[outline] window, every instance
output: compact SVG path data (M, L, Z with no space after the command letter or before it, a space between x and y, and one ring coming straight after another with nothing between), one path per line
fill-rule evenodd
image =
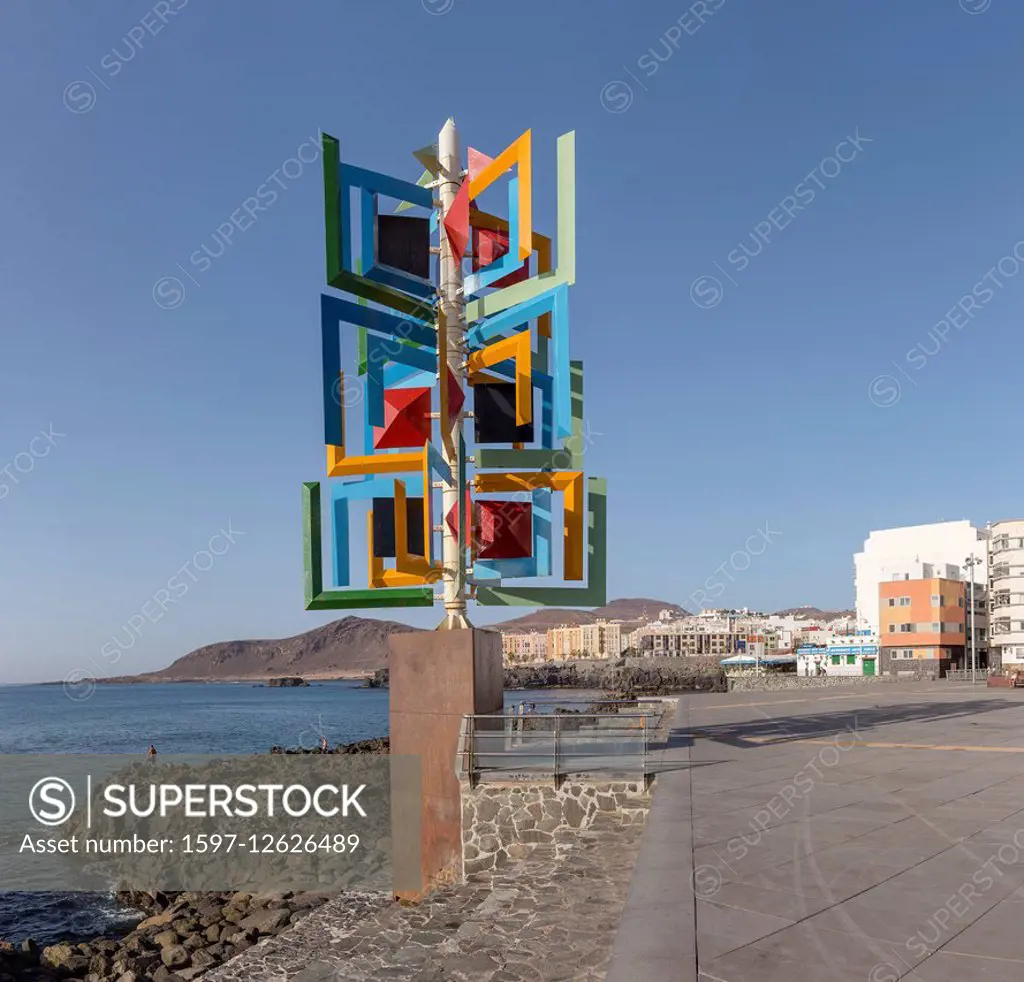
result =
M856 656L851 654L852 655L847 655L846 661L847 665L856 665Z
M911 605L911 597L899 597L899 606L903 607Z
M891 633L895 633L896 629L896 625L892 624L891 623L888 627L888 632Z
M839 655L831 655L831 665L839 665L841 660Z
M943 604L941 595L931 595L931 607L941 607Z
M899 624L899 629L900 633L913 633L913 624L909 623Z
M889 598L888 601L888 606L890 607L894 607L895 605L895 598Z
M958 601L958 606L962 609L965 605L964 598L959 596Z

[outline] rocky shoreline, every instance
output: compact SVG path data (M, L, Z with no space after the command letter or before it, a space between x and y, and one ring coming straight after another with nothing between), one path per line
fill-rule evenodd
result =
M121 936L96 938L83 942L64 942L42 947L29 938L17 943L0 940L0 982L55 982L72 979L87 982L191 982L262 940L280 933L329 901L350 902L361 910L365 905L365 895L358 893L340 895L336 892L222 893L196 892L170 893L133 891L115 894L118 905L147 915L131 931ZM270 754L389 754L389 738L383 737L342 744L328 750L272 747Z
M118 902L149 914L128 934L119 938L101 938L79 944L61 943L41 948L29 939L18 945L0 941L0 982L31 980L46 982L77 978L90 982L188 982L252 946L262 938L278 934L336 895L321 893L293 894L289 892L269 894L225 893L142 894L134 893L117 894Z
M602 691L615 698L664 695L685 691L702 691L725 692L728 688L725 672L715 658L667 659L663 658L631 663L625 659L600 663L591 662L538 664L508 667L504 668L504 686L508 691L543 688L572 688ZM388 669L380 669L364 685L370 688L386 688L388 684Z

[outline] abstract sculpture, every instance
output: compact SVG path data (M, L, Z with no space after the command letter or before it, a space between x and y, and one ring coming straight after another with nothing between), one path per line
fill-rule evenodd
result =
M575 282L575 137L569 132L557 140L558 213L555 241L533 229L531 130L493 158L471 148L463 169L454 121L448 120L436 144L413 153L425 170L415 184L341 162L337 139L323 135L327 282L334 292L321 296L323 399L334 587L324 589L320 483L304 484L305 601L307 609L427 606L443 600L446 628L467 627L467 600L483 605L596 606L605 603L606 484L583 473L583 364L570 360L568 288ZM357 507L365 509L367 586L353 586L350 564ZM477 202L484 193L507 200L506 217L483 211ZM562 549L554 549L554 528L562 527ZM547 586L544 581L560 576L568 585ZM343 350L355 365L346 375ZM469 446L463 421L472 418ZM342 332L355 343L343 348Z

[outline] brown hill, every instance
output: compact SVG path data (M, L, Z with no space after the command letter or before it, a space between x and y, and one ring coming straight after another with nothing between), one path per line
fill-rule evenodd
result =
M541 609L529 614L493 625L503 631L520 632L543 631L553 627L594 623L599 620L619 620L637 624L649 620L656 620L660 611L668 609L677 617L687 616L687 611L675 604L664 601L646 598L622 598L611 601L604 606L589 610L553 608Z
M842 618L855 617L855 610L826 611L812 606L804 606L806 607L789 608L775 612L775 616L793 616L799 619L816 619L828 621Z
M348 616L300 635L280 640L247 640L216 643L202 647L180 658L167 668L139 678L152 681L267 679L276 676L301 676L305 678L335 677L349 673L370 672L386 665L388 636L392 633L410 632L418 629L397 622Z

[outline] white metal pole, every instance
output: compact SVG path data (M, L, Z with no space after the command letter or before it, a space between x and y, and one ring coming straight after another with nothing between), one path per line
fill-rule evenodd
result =
M440 166L438 193L439 203L439 305L445 317L447 332L447 365L465 391L465 321L462 264L455 256L444 228L444 221L455 200L463 179L458 133L453 119L449 118L439 134L438 159ZM444 519L441 523L445 619L439 627L443 629L467 628L464 564L464 551ZM454 460L446 445L442 447L442 456L454 474L458 472L458 455L464 415L460 412L450 427L451 440L442 442L451 446L456 456ZM446 487L442 493L443 515L447 516L457 504L460 511L465 508L464 489ZM468 530L472 528L471 516L466 515L459 524ZM449 426L447 420L441 418L440 427Z

